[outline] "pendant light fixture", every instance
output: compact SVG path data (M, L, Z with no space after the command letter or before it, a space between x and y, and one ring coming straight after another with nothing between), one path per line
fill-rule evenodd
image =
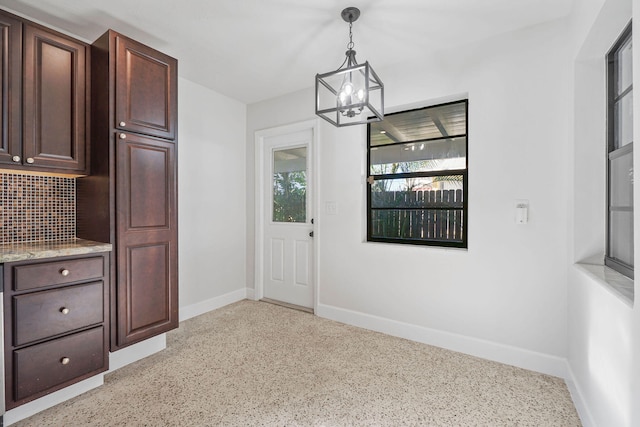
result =
M384 116L384 85L367 61L362 64L357 64L352 36L352 24L360 17L360 9L353 7L348 7L342 11L341 15L344 21L349 22L349 41L344 62L337 70L316 75L316 103L315 112L319 116L338 127L368 123L382 120Z

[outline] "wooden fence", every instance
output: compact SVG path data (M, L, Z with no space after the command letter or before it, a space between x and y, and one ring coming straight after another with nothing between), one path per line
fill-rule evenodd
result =
M462 190L405 191L373 192L371 196L371 237L413 239L430 239L459 242L463 240L464 227L463 206L463 194Z

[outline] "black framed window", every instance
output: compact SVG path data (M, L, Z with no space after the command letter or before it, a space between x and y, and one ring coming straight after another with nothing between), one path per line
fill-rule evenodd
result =
M607 239L605 261L606 265L631 278L634 274L633 201L633 137L632 28L630 23L607 55L608 105L607 126Z
M468 117L468 99L385 115L385 120L368 124L368 175L367 184L368 228L367 241L415 244L467 248L467 213L468 161L467 157L468 139L467 129Z

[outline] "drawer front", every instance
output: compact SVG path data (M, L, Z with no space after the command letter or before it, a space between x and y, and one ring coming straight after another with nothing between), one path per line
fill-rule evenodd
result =
M105 366L104 355L104 335L103 326L93 329L22 349L13 351L15 395L15 400L23 399L92 372L100 370Z
M105 274L104 267L103 256L88 258L64 260L23 265L13 266L14 290L18 291L31 289L80 281L102 278Z
M20 346L35 341L103 322L104 318L103 307L104 285L102 281L79 285L75 285L63 288L26 294L13 297L14 346Z

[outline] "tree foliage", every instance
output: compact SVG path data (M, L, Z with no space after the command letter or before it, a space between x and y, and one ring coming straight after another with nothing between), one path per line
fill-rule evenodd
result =
M282 172L274 173L273 186L273 222L306 222L306 171L293 171L291 172Z

